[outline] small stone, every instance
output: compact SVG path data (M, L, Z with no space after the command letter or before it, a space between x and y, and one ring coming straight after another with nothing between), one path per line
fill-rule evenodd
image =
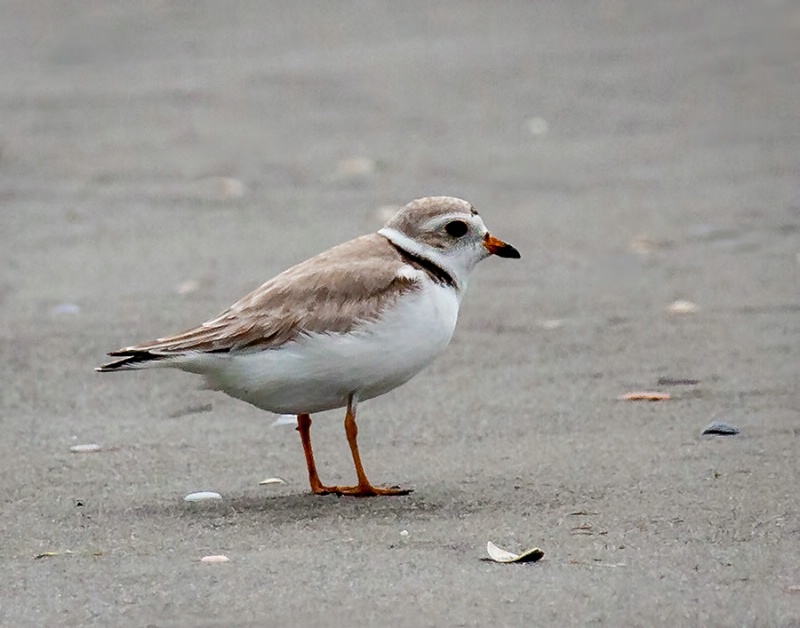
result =
M291 415L287 414L285 415L281 415L270 425L273 427L290 425L297 426L297 419L296 415Z
M223 555L209 555L201 558L200 561L204 563L226 563L231 561L227 556Z
M727 423L719 421L714 421L701 433L704 435L711 435L730 436L739 434L740 430L737 427Z
M196 502L212 500L219 500L223 498L219 493L208 491L202 491L189 494L184 497L184 501L189 502Z
M406 537L410 535L409 534L408 530L405 530L405 529L400 532L400 536Z

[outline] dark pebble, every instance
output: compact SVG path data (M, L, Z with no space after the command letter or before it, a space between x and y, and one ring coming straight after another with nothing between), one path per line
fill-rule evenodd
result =
M736 435L740 433L739 428L728 423L715 421L710 424L702 433L704 435L718 435L725 436Z

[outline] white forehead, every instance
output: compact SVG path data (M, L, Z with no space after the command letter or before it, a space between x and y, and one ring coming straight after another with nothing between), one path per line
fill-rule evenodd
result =
M481 217L477 214L467 214L460 212L455 212L451 213L445 213L428 219L419 226L422 231L435 231L452 221L461 221L471 225L472 230L482 234L488 231Z

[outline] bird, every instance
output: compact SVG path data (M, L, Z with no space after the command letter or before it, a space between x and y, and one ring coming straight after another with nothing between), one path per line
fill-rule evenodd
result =
M356 420L359 403L382 395L409 381L446 349L454 332L460 305L475 264L490 256L520 258L518 249L490 234L477 210L467 201L447 195L415 199L400 209L379 231L342 243L286 270L237 301L218 316L184 332L109 352L115 360L95 368L102 373L154 368L172 368L203 376L208 387L272 413L296 415L312 493L320 495L331 494L361 497L408 494L412 491L398 486L373 486L365 473L358 446ZM318 474L311 442L311 414L346 407L344 426L358 481L353 486L324 485Z

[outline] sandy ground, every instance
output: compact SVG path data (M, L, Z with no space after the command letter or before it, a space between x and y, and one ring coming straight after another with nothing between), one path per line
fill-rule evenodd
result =
M0 393L3 585L0 589L0 624L7 626L280 626L285 625L412 626L800 626L799 418L800 295L800 8L796 2L211 3L15 1L0 7ZM372 481L412 486L409 497L360 500L309 495L298 435L252 407L198 388L198 380L182 373L95 374L106 351L198 324L279 271L329 246L380 227L383 207L434 193L462 196L477 205L492 231L519 247L522 261L488 260L475 273L451 349L421 378L360 408L362 453ZM339 412L318 416L313 431L324 481L349 482L353 477ZM536 565L500 565L482 561L488 539L515 551L539 545L546 557ZM657 403L617 401L618 395L639 389L669 392L673 399ZM742 429L734 438L700 436L711 420L726 420ZM220 503L186 504L182 497L197 489L221 492ZM666 308L678 298L697 304L694 314L669 314ZM98 442L98 454L72 454L69 447ZM201 564L208 554L226 554L228 564ZM283 476L287 485L258 486L268 476Z

